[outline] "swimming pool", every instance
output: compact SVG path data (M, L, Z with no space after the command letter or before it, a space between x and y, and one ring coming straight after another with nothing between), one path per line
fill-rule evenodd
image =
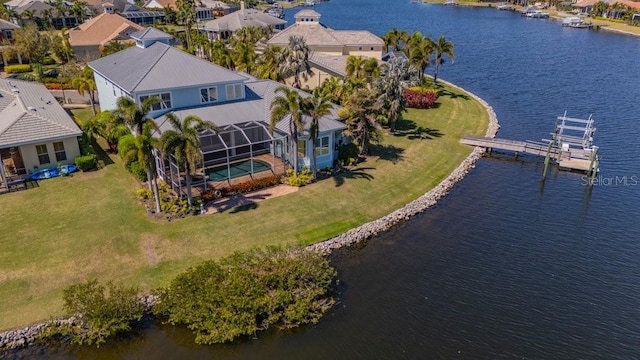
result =
M226 164L207 169L206 172L211 182L212 181L223 181L228 179L232 179L251 174L251 166L253 162L253 174L271 170L271 165L265 161L253 159L255 160L248 160L232 163L231 163L228 168Z

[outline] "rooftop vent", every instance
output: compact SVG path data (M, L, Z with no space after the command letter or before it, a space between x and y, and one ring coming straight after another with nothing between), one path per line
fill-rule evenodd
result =
M15 87L14 87L10 90L14 93L19 93L19 89Z
M28 106L27 109L30 111L36 111L36 108L32 106Z

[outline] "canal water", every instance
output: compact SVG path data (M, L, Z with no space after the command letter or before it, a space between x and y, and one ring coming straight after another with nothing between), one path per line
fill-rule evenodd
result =
M493 105L502 126L498 136L522 140L548 139L555 117L567 110L570 116L586 118L592 113L597 127L595 141L601 150L600 178L592 188L581 175L552 171L543 186L539 181L543 166L538 158L499 156L485 159L433 209L369 242L363 249L339 251L332 259L342 281L340 302L319 324L285 333L273 331L234 344L204 347L195 345L189 330L150 323L137 335L97 349L85 347L33 348L8 355L15 358L92 359L543 359L640 359L640 68L640 38L601 31L562 28L557 21L522 18L513 12L378 0L333 0L316 6L323 23L335 29L366 29L380 36L393 27L437 38L441 34L455 44L456 62L442 65L440 76L479 95ZM289 20L295 11L286 11Z

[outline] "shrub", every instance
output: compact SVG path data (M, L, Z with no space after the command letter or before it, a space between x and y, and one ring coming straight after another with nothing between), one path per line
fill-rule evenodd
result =
M139 180L144 182L147 181L147 177L146 170L142 164L140 164L137 160L132 162L127 166L127 167L130 172Z
M144 307L140 302L137 295L137 289L109 283L105 286L99 284L94 280L84 283L73 285L63 290L64 308L69 315L75 315L76 319L73 324L60 325L56 328L51 328L45 336L60 334L65 335L70 335L73 342L78 344L99 345L111 337L119 333L131 330L132 323L141 319L144 313Z
M96 156L92 154L88 154L90 155L84 155L76 157L74 161L78 169L84 172L92 170L94 170L97 166Z
M313 173L307 168L302 169L297 175L295 175L293 169L288 169L285 174L284 178L284 182L292 186L300 187L305 185L311 183L313 179Z
M287 328L295 327L307 323L316 323L334 302L331 292L336 273L327 260L319 254L302 250L287 250L271 247L263 250L255 249L245 253L238 252L218 261L208 261L189 269L174 279L168 288L158 289L159 301L153 308L156 315L168 317L168 321L173 324L184 324L196 334L196 343L207 344L229 342L241 336L252 335L271 326Z
M31 65L27 64L17 64L15 65L9 65L5 67L5 72L9 74L16 73L23 73L30 72L31 70Z
M86 134L83 133L82 137L80 137L78 143L79 141L80 150L82 155L95 155L95 150L89 140L87 139Z
M338 161L339 165L344 166L353 164L358 160L359 150L356 144L352 143L344 144L344 145L340 146L338 154Z
M50 56L45 56L42 61L42 65L52 65L56 64L56 61Z
M421 109L432 108L436 104L438 97L437 92L430 90L417 90L409 89L403 91L403 97L406 99L408 108L414 108Z
M135 136L131 134L122 136L118 139L117 150L119 155L125 162L125 166L129 166L132 162L137 161L137 152L135 151L136 147L135 140ZM129 151L133 149L133 152Z

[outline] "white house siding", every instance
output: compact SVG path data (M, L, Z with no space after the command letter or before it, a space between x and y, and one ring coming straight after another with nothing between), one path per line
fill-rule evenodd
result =
M80 151L77 138L75 137L63 139L19 146L19 150L26 170L28 173L40 168L44 168L61 164L74 164L75 158L80 155ZM47 164L40 164L36 148L37 145L42 145L46 145L50 162ZM57 162L53 142L63 142L67 160L63 161L58 161Z
M98 92L98 97L100 105L101 110L112 110L116 109L117 99L123 96L131 96L118 87L99 74L95 73L96 88Z
M328 138L329 144L328 148L328 152L326 155L316 156L316 165L318 169L322 169L328 167L332 167L335 158L337 160L336 143L334 132L323 132L319 134L319 144L322 138ZM298 159L300 165L309 168L311 167L311 154L313 154L313 145L311 140L307 137L300 137L299 140L306 140L306 152L307 156L302 158Z

